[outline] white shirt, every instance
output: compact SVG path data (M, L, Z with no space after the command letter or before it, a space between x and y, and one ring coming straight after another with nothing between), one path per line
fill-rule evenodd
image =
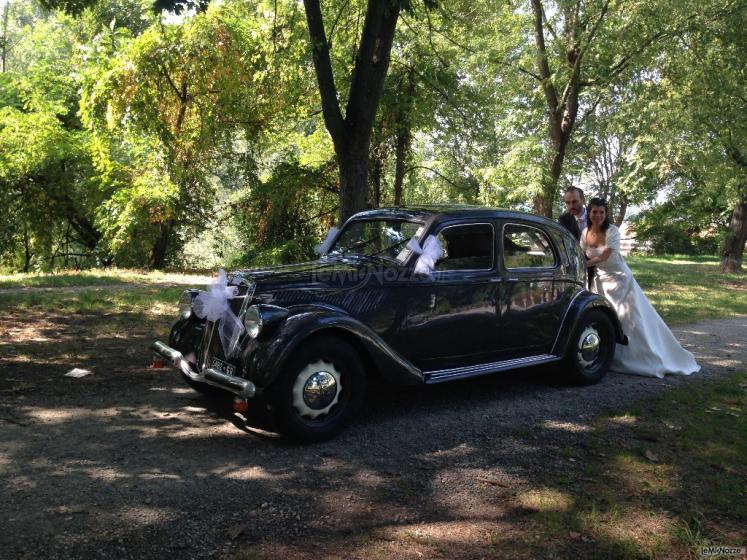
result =
M583 208L583 213L579 216L573 216L576 220L579 227L579 231L581 231L585 228L587 227L587 213L586 208Z

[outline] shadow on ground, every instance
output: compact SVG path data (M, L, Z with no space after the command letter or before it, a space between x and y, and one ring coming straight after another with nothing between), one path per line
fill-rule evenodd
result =
M203 397L183 385L174 371L148 369L150 341L162 335L163 323L136 316L63 316L8 313L0 327L0 457L1 549L5 558L93 558L161 558L170 553L194 558L319 557L361 558L488 557L534 558L540 550L546 557L593 556L596 550L619 556L638 546L625 535L587 533L583 516L567 514L574 501L573 481L600 474L586 471L585 460L612 439L627 437L624 425L597 433L591 423L595 414L684 383L700 383L730 367L706 362L699 379L666 381L611 375L595 387L571 388L558 382L554 370L536 369L430 387L400 388L374 385L356 423L334 441L304 447L273 434L271 419L260 408L247 413L248 421L232 412L230 402ZM584 538L556 544L526 542L524 531L538 516L557 521L558 535L583 530ZM88 368L93 374L79 379L63 376L73 367ZM700 336L706 348L714 341L705 330ZM684 494L685 488L659 489L671 495ZM630 512L629 524L642 523ZM650 523L667 523L665 514Z

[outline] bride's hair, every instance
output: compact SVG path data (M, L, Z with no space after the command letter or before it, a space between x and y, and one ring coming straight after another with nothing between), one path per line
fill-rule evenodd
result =
M590 212L591 212L591 206L602 207L605 209L605 219L601 226L601 229L606 232L610 225L609 209L607 202L604 198L594 197L590 201L587 207L587 227L591 228Z

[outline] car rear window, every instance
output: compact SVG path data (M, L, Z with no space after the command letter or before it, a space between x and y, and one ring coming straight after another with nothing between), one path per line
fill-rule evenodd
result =
M542 230L531 226L520 224L505 224L503 234L503 256L504 264L507 269L538 268L551 268L556 266L557 262L550 240Z
M458 224L444 227L436 236L444 251L443 258L438 261L435 270L489 270L493 268L494 231L492 224Z

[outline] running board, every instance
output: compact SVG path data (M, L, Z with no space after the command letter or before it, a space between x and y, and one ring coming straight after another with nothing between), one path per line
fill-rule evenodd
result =
M542 355L520 358L470 366L424 372L425 384L434 384L453 380L466 378L532 366L559 361L561 357L550 354L542 354Z

